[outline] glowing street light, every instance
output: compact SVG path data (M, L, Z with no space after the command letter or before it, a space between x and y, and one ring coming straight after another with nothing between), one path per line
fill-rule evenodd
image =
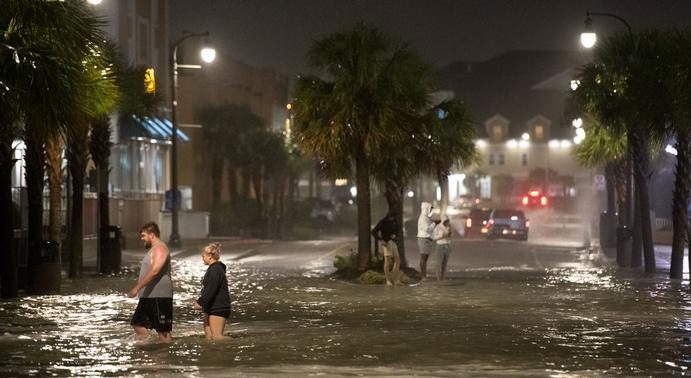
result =
M187 39L194 37L205 37L204 46L201 51L201 57L204 62L209 63L215 60L216 53L213 48L208 47L208 31L201 33L190 33L184 35L172 45L171 52L171 101L172 125L171 148L171 198L172 202L171 211L171 233L169 241L170 246L176 248L181 247L181 239L179 233L178 210L178 203L181 202L178 196L177 163L177 110L178 102L177 98L178 80L178 68L191 68L200 69L202 65L182 64L178 64L177 59L177 51L180 44Z
M624 24L627 28L629 35L632 35L632 30L628 22L621 17L614 14L609 13L593 12L587 11L586 14L584 29L580 36L580 40L583 47L587 48L591 48L596 44L597 40L597 36L592 26L592 21L591 16L602 16L607 17L614 18L618 20ZM573 89L573 83L572 86Z

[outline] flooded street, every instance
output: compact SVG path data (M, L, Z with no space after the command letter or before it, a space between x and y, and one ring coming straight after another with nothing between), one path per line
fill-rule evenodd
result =
M452 258L451 280L443 282L427 281L417 285L401 287L367 286L329 278L326 274L338 245L303 244L259 245L228 258L233 308L228 341L208 342L203 337L201 314L192 308L205 268L196 252L182 253L173 259L175 289L173 343L134 343L128 321L137 303L123 294L134 282L139 266L133 265L118 276L104 277L90 276L79 281L63 281L63 295L25 297L18 300L0 302L0 376L274 376L278 375L377 376L507 376L594 377L617 376L683 376L691 362L691 298L687 282L670 284L663 277L640 279L591 262L579 252L546 248L531 258L544 261L539 268L490 260L481 263L468 243L468 254L458 251ZM513 253L514 242L493 244L476 253L489 256ZM295 259L286 253L291 250L302 251Z

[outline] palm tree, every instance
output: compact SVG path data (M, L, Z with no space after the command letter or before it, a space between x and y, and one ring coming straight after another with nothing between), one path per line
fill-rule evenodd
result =
M77 89L80 84L77 80L82 70L82 60L86 52L88 43L100 41L98 30L100 22L82 1L75 0L59 2L9 0L3 2L3 11L0 20L3 41L2 46L2 81L9 90L15 92L11 95L18 111L10 124L24 123L24 136L27 149L25 157L29 213L29 249L30 267L34 267L43 231L43 207L42 203L45 156L44 148L49 136L69 124L69 116L64 110L80 108L82 97Z
M671 68L665 82L666 86L672 93L672 116L669 124L671 133L675 136L677 155L677 160L675 172L675 185L673 195L672 211L673 215L673 233L670 278L675 279L681 279L683 274L684 246L684 237L688 237L691 252L691 235L689 233L687 206L691 189L691 105L691 54L691 32L677 32L670 36L670 49L666 51L671 62Z
M425 165L431 174L436 178L441 189L441 214L445 215L449 200L448 185L448 176L452 167L467 167L478 161L479 157L474 144L475 128L463 103L458 100L452 99L443 102L426 115L429 120L428 138L422 138L427 147L422 150L423 155L421 159L427 162Z
M222 177L225 158L225 150L229 146L228 142L229 135L224 118L224 108L220 106L207 106L198 111L198 117L204 126L202 129L202 134L206 144L204 151L207 156L206 160L210 162L210 173L212 193L212 208L217 208L221 202L221 189L222 185L221 181Z
M637 196L637 213L640 218L635 220L641 225L641 233L644 252L645 271L651 273L655 271L655 261L650 218L647 179L651 151L650 146L652 140L659 138L666 114L669 114L670 102L668 94L660 84L665 64L658 47L665 39L662 33L651 31L634 34L616 35L604 40L595 51L594 61L583 69L581 80L582 84L578 89L582 103L586 103L602 122L611 127L624 127L630 148Z
M72 115L72 121L67 130L68 146L67 150L68 168L71 174L72 182L72 208L70 212L71 217L68 240L70 251L69 278L81 276L83 261L83 193L87 165L89 157L89 134L92 124L96 124L107 129L107 116L114 110L117 103L118 92L112 58L108 53L104 44L90 43L88 52L85 54L82 75L79 79L82 86L82 93L85 97L84 107L75 109Z
M311 75L301 76L298 81L295 96L295 132L299 144L326 164L332 174L337 173L341 176L348 176L354 165L357 193L358 229L358 270L364 270L369 266L371 245L370 182L370 170L371 158L387 143L398 143L406 140L407 128L419 109L424 107L424 100L416 103L416 99L425 98L427 90L415 73L425 72L426 68L407 45L394 43L381 32L362 23L347 31L335 33L314 43L308 54L309 63L325 75L326 79ZM421 92L410 91L417 87Z

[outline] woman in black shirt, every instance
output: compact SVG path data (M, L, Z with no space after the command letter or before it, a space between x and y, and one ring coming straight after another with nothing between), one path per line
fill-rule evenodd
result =
M222 339L224 329L226 322L230 315L230 300L228 284L226 273L226 267L220 260L221 243L215 242L208 245L203 249L201 254L204 264L208 266L206 273L202 281L202 291L200 296L195 303L195 308L204 311L204 330L207 339Z

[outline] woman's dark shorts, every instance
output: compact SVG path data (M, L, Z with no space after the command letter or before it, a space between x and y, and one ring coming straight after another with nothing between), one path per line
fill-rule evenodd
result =
M150 329L154 329L158 332L172 332L173 308L173 302L172 298L140 298L134 314L131 320L130 324L134 326L140 326Z
M230 309L226 310L214 310L207 312L208 315L212 315L222 317L228 319L231 313Z

